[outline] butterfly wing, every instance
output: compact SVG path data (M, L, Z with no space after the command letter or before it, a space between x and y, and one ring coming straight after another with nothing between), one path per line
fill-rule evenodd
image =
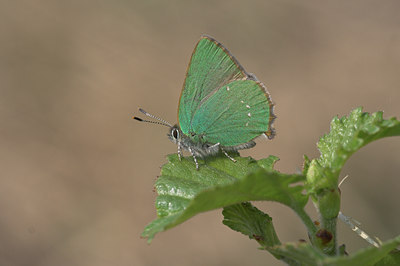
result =
M203 141L211 143L219 143L223 146L236 146L248 142L264 133L271 138L274 133L271 127L272 122L275 117L272 112L273 107L271 101L265 91L263 86L260 82L248 79L249 80L235 80L220 88L203 103L199 107L194 116L192 122L192 130L197 134L203 136Z
M180 100L179 109L179 122L182 132L187 135L194 133L205 141L211 143L219 143L223 146L236 146L247 142L264 133L271 138L274 132L271 127L272 122L275 117L273 113L273 105L262 83L258 82L254 77L249 76L234 57L230 54L228 50L215 40L207 36L203 36L198 43L192 55Z
M201 103L214 91L230 82L230 81L243 78L247 76L244 70L240 65L226 49L222 45L212 38L208 36L202 36L195 48L192 54L190 62L187 71L186 77L180 99L179 108L178 119L181 130L184 134L188 134L191 126L191 122L196 111Z

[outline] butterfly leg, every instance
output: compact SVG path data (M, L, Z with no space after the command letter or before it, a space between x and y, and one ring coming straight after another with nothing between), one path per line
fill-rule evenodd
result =
M234 162L237 162L237 160L236 160L230 156L229 155L221 146L221 150L225 155L226 156L231 160Z
M220 145L219 141L218 143L215 144L209 147L209 149L212 149Z
M207 148L207 153L212 154L216 154L220 151L219 150L220 143L217 143Z
M182 154L181 145L180 141L178 141L178 155L180 162L181 160Z
M190 153L191 153L193 158L196 165L196 170L199 170L199 167L197 159L192 150L189 146L188 149Z

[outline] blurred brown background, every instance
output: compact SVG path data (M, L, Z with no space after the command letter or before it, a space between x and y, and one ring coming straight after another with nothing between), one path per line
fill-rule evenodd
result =
M225 44L249 72L255 73L267 86L275 103L277 136L273 141L259 140L256 147L241 154L261 158L274 154L282 159L276 166L280 171L291 173L301 169L303 153L313 158L319 155L315 145L318 138L329 130L329 123L334 115L344 116L357 106L363 106L368 113L384 109L386 118L400 115L400 3L396 1L279 1L64 1L13 1L1 0L0 5L0 154L1 161L0 194L0 265L282 265L267 253L257 250L256 243L222 225L221 210L202 214L171 230L157 235L150 246L140 236L145 225L155 217L153 184L168 153L176 153L177 147L166 139L166 128L131 121L139 106L175 124L179 96L190 55L200 35L206 33ZM400 138L380 140L364 148L350 159L342 173L351 177L342 185L342 211L362 222L362 228L384 240L399 234L400 215L398 211L399 194ZM302 223L288 208L272 203L257 203L259 207L272 215L281 241L296 241L306 237ZM339 221L339 241L347 243L349 252L368 245Z

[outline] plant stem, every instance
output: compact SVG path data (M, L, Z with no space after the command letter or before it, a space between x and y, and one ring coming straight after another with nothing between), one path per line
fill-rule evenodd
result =
M317 229L316 225L314 223L310 217L304 210L303 208L296 208L294 210L301 219L306 227L308 231L308 233L312 243L315 243L315 240Z
M338 251L337 247L336 230L337 222L337 218L327 219L323 219L325 218L321 217L322 228L325 229L332 234L332 240L330 244L324 249L324 253L330 255L337 255Z

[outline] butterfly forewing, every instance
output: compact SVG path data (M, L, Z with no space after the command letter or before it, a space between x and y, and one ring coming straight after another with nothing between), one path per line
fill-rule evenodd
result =
M243 69L239 64L222 45L210 37L206 36L203 36L197 44L191 58L187 72L186 77L181 95L179 106L179 113L178 115L180 128L184 134L188 134L191 126L191 122L200 105L207 100L207 99L212 93L233 80L241 79L247 76Z

